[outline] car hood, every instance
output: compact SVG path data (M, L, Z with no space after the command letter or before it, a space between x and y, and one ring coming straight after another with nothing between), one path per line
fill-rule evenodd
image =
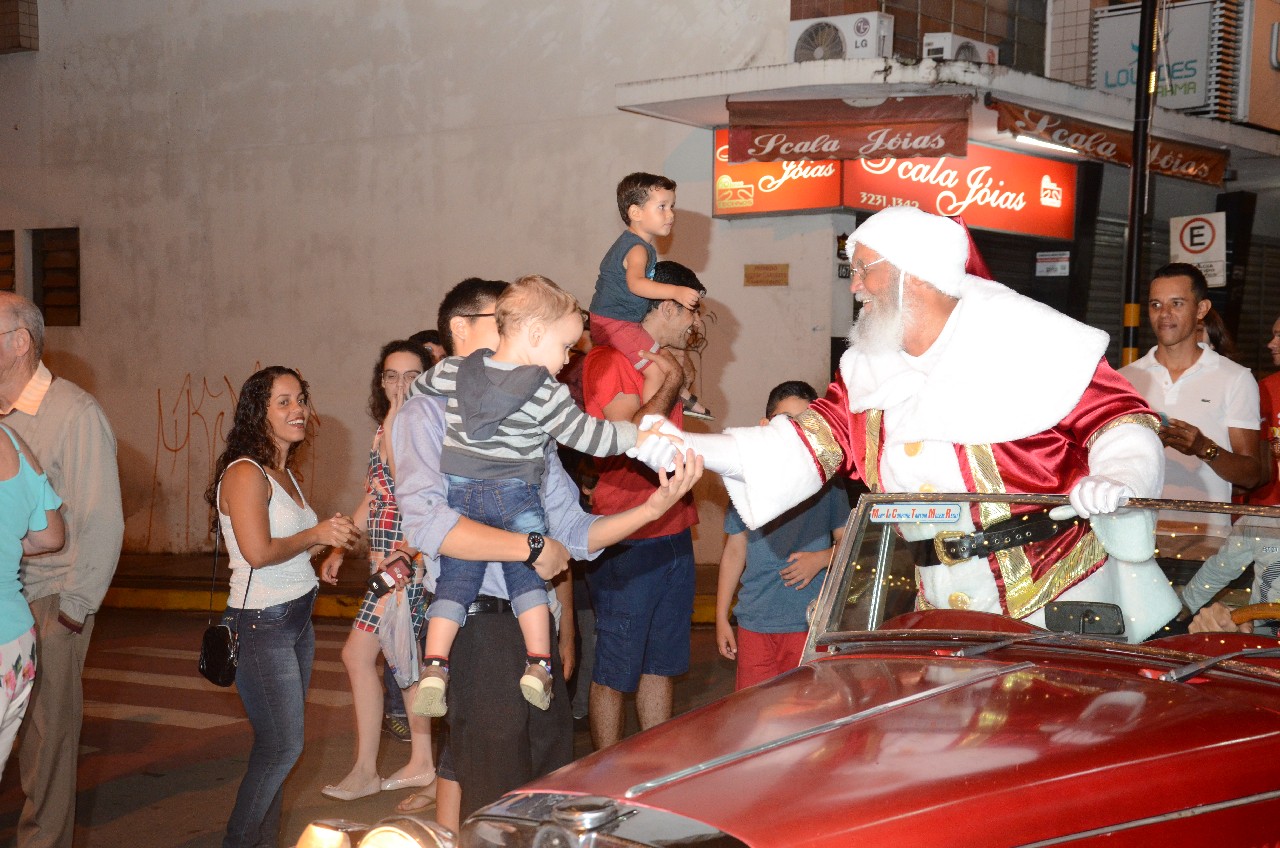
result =
M955 844L1018 844L1278 789L1280 777L1274 766L1280 747L1280 722L1270 703L1280 702L1280 686L1225 674L1191 683L1166 683L1145 675L1169 669L1168 660L1025 647L1000 651L998 660L884 652L823 658L584 758L525 788L529 790L605 795L700 820L750 844L840 842L863 845L937 844L938 834L988 836L987 841L961 838Z

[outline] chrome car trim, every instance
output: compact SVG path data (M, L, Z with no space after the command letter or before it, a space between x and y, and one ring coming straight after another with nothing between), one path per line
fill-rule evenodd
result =
M1210 804L1200 805L1153 816L1056 837L1031 843L1025 843L1015 848L1041 848L1075 842L1081 839L1097 836L1104 836L1151 825L1207 814L1242 806L1274 800L1280 798L1280 789L1262 793Z
M988 669L945 684L900 698L752 747L711 759L660 777L633 786L624 793L625 798L631 799L653 790L701 773L768 751L830 731L902 707L1008 674L1035 668L1037 664L1030 662L1022 662L1013 665Z
M747 848L744 842L702 821L665 810L625 805L618 801L600 796L561 793L517 792L508 795L472 814L464 824L460 842L476 848L499 845L535 848L548 845L569 848L636 848L640 846L660 846L664 848ZM617 815L590 828L577 827L556 814L569 806L578 804L597 805L597 801L615 805ZM490 828L504 832L501 839L493 840Z

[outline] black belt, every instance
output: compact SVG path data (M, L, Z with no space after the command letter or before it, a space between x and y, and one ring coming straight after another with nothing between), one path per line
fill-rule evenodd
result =
M954 531L945 531L938 533L934 540L935 551L941 563L951 566L975 557L985 557L996 552L1031 543L1045 541L1085 523L1086 519L1077 516L1062 520L1055 520L1049 517L1050 509L1046 508L1000 521L981 531L970 534Z
M467 609L467 615L490 614L509 614L513 611L509 600L481 594Z

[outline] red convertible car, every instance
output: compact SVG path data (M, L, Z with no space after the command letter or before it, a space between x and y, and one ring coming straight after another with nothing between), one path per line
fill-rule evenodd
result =
M891 517L940 515L926 507L976 502L975 496L865 496L852 516L814 612L807 653L796 670L696 710L571 764L478 812L466 822L459 842L468 848L575 848L579 846L967 846L1280 846L1280 641L1260 634L1164 635L1136 646L1124 640L1122 612L1106 604L1061 604L1046 612L1048 630L988 613L916 609L916 567L938 563L939 548ZM1226 568L1228 578L1247 572L1256 552L1256 571L1280 558L1280 510L1178 503L1198 513L1154 511L1170 503L1145 501L1155 526L1154 556L1176 584ZM1060 506L1063 499L1005 496L1014 512ZM1233 527L1218 511L1252 512ZM1278 614L1263 607L1243 615Z

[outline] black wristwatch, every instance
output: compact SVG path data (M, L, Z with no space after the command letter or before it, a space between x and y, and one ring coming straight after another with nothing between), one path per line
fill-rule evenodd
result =
M525 562L526 566L533 566L541 553L545 545L545 541L543 535L537 532L529 532L527 539L530 551L529 555Z

